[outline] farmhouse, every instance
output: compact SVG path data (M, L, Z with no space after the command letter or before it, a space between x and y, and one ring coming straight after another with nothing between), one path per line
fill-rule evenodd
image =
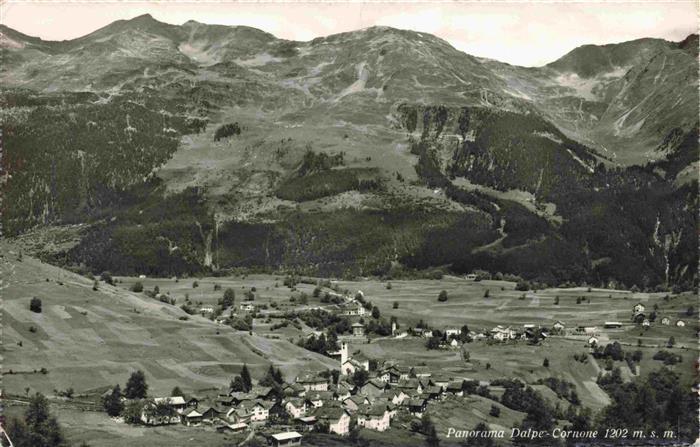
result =
M387 411L386 406L378 405L372 406L365 406L358 410L357 417L357 422L358 426L377 431L384 431L388 429L390 425L390 413Z
M175 410L176 412L180 413L187 407L187 403L182 396L174 396L172 397L168 397L154 398L153 401L156 404L164 404L169 406Z
M313 391L328 391L328 384L327 379L315 375L307 374L296 378L296 383L302 386L306 392Z
M351 416L347 410L339 407L325 406L316 409L314 416L317 420L326 422L329 427L329 432L343 436L348 434Z
M357 303L353 305L348 307L343 313L344 315L351 316L363 316L366 314L366 310L361 303Z
M467 274L465 277L465 279L471 281L475 281L477 279L477 275L475 274Z
M280 433L274 434L270 436L273 446L277 447L298 446L301 445L302 435L297 432L284 432Z
M248 312L251 312L255 310L255 305L251 303L244 303L240 305L240 310Z
M670 325L671 321L669 317L663 317L661 320L661 324L664 325Z
M490 330L491 336L494 340L501 341L506 341L510 339L515 339L517 335L516 332L509 327L505 328L499 325Z
M588 339L588 345L592 347L598 345L599 343L599 339L597 338L598 337L592 336Z
M650 322L649 320L645 318L642 322L642 326L644 327L648 327L650 326Z
M679 327L685 327L686 323L683 320L679 320L676 322L676 326Z
M556 321L552 327L553 331L558 333L562 333L565 329L565 324L562 322L558 320L559 321Z
M189 426L195 426L200 425L203 419L203 415L195 408L189 408L181 414L181 421L184 425Z
M269 413L271 406L272 408L273 403L266 401L262 401L260 400L255 402L251 409L250 414L251 415L250 420L253 422L259 422L266 421L269 417Z
M455 382L450 382L445 389L447 394L450 394L462 397L464 393L463 390L463 383L460 381L453 381Z

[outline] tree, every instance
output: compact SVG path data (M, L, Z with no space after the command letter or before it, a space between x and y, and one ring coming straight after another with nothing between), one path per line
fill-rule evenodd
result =
M244 392L246 391L244 382L243 381L240 376L236 376L230 383L230 390L233 392Z
M667 347L670 348L672 348L675 344L675 337L673 336L671 336L668 341L667 343Z
M233 306L235 301L235 291L231 288L227 288L224 293L221 303L222 308L227 308Z
M99 290L99 282L96 280L94 280L92 288L93 291L95 291Z
M252 379L249 371L247 367L247 364L244 364L240 375L241 378L245 387L245 391L247 392L251 390L252 388Z
M500 407L494 404L493 406L492 404L489 414L492 416L498 418L500 415L500 411L501 413Z
M560 300L559 296L556 296L554 301L554 305L559 305Z
M391 290L392 288L392 284L391 282L387 282L386 287L387 290Z
M369 377L368 372L365 370L360 368L356 370L353 374L352 378L353 382L356 386L363 386L367 381Z
M147 392L148 388L143 371L139 370L132 373L127 382L125 388L124 394L127 399L142 399L147 397Z
M108 284L113 285L114 285L114 281L110 272L106 271L105 271L101 273L100 278L100 279Z
M441 290L438 296L438 301L443 302L447 301L448 299L448 295L446 291L445 290Z
M441 338L437 336L429 337L425 344L426 348L430 350L437 349L438 349L441 343Z
M372 309L372 310L371 314L374 319L379 319L380 317L380 311L378 307L376 306L375 305Z
M141 400L132 400L127 402L122 412L123 417L125 422L131 424L137 424L141 422L141 416L143 409L145 403Z
M42 311L42 300L36 297L34 297L30 300L30 304L29 307L30 311L37 313L41 313Z
M485 297L483 298L488 298L490 297L490 293L489 289L486 289L483 296Z
M131 288L131 291L138 293L142 292L144 288L142 283L141 282L137 282L133 284Z
M105 410L108 415L114 417L118 416L123 412L124 406L122 400L121 401L122 395L120 385L117 384L112 390L112 392L103 398L103 406Z
M543 366L547 368L549 367L549 359L547 358L545 358L543 362Z
M183 396L184 393L182 391L179 387L180 386L175 386L172 390L170 394L170 396L174 396L172 397L179 396Z
M399 303L398 301L394 301L392 306L394 310L399 308Z
M15 418L11 418L6 425L6 430L9 437L13 442L16 447L52 447L64 445L64 440L61 428L58 423L55 417L50 414L48 401L41 393L36 393L30 400L29 405L24 414L24 419Z

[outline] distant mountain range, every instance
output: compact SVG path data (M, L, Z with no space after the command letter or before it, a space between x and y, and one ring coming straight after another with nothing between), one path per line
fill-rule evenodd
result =
M180 26L164 24L147 15L111 24L82 38L52 43L0 26L2 105L5 134L3 229L54 262L95 270L165 274L213 269L284 269L322 275L415 275L437 270L459 272L483 269L558 284L566 281L647 286L688 286L697 282L696 218L697 214L698 36L693 34L679 43L650 38L603 46L584 45L545 67L525 68L467 55L431 34L377 27L300 42L282 40L257 29L188 22ZM71 243L54 242L59 233Z

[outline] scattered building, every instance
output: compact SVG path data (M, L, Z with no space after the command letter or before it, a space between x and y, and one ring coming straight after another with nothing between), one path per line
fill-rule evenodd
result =
M270 438L274 447L278 447L297 446L301 445L302 435L297 432L286 432L274 434L270 436Z

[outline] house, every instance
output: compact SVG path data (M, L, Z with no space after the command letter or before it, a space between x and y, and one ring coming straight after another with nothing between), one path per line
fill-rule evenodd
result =
M663 317L661 320L661 324L664 325L670 325L671 321L669 317Z
M460 335L461 335L461 329L457 328L448 328L444 330L445 336L448 339L453 336L456 337Z
M433 336L433 331L429 329L424 329L422 333L422 337L427 338L432 338Z
M251 312L255 310L255 305L251 303L242 303L240 306L240 310L248 312Z
M314 414L317 420L327 423L329 428L329 433L335 433L342 436L349 434L349 429L351 417L349 412L345 408L330 406L324 406L317 409Z
M266 421L269 417L269 411L273 404L272 402L267 401L257 400L253 405L250 410L250 420L253 422L261 422Z
M140 420L146 425L161 425L174 424L180 422L180 415L169 403L168 398L164 398L158 402L153 399L146 402L141 411Z
M306 431L311 431L316 423L317 421L316 416L303 416L295 419L296 426L301 428L301 430Z
M168 405L172 408L177 412L180 413L187 407L187 403L182 396L173 396L171 397L166 397L154 398L153 401L156 404L164 404Z
M679 327L685 327L686 323L682 320L677 320L676 322L676 326Z
M370 403L369 399L365 396L355 395L343 401L343 406L349 411L355 413L362 405L369 405Z
M422 417L426 410L427 406L427 399L420 397L412 398L408 401L407 405L409 413L414 416L418 417Z
M370 380L361 387L359 391L359 394L370 397L371 400L382 394L387 388L387 384L381 380L375 379Z
M200 425L203 419L203 414L195 408L187 408L181 415L181 421L184 425L189 426L195 426Z
M650 327L650 323L649 319L647 319L645 318L642 322L642 326L645 327Z
M624 325L620 322L614 321L606 321L604 324L604 328L611 329L617 329L622 327Z
M588 339L588 342L589 346L593 347L598 345L599 344L599 340L597 337L593 336L592 336Z
M464 395L463 388L463 382L461 381L454 381L449 383L445 389L445 393L455 395L460 397Z
M516 338L516 332L509 327L505 328L499 325L490 331L491 336L494 340L501 341L501 342Z
M186 406L189 408L196 408L199 404L199 399L195 397L192 397L186 401Z
M320 392L310 392L305 396L305 400L307 404L307 407L311 407L316 408L323 406L325 400L326 402L334 400L335 394L330 391L324 391Z
M577 332L581 332L587 335L592 335L596 333L597 333L597 327L593 326L578 326L576 330Z
M344 315L353 316L363 316L366 314L366 310L361 303L357 303L356 304L350 307L344 312L343 313Z
M293 431L291 432L286 432L274 434L270 436L271 443L274 447L278 447L297 446L301 445L302 435L297 432Z
M443 393L443 388L439 386L433 385L435 386L430 386L424 389L423 394L423 395L427 397L428 400L435 400L440 399Z
M552 327L553 331L558 333L562 333L565 329L565 324L562 322L558 320L559 321L556 321Z
M293 383L291 384L285 384L283 388L283 393L287 396L292 396L301 397L305 395L306 391L305 387L298 383Z
M350 397L351 397L354 387L344 383L340 382L337 386L335 392L335 398L341 402Z
M637 303L633 308L633 312L635 315L641 313L645 312L645 306L641 303Z
M397 383L401 380L405 380L408 379L411 373L411 368L405 366L393 365L389 370L389 377L390 375L389 383L393 384Z
M364 336L364 325L358 322L351 324L353 336Z
M225 418L230 421L237 423L245 423L247 424L251 422L251 418L252 414L251 413L246 406L241 406L237 408L232 408L228 409L225 415Z
M475 281L477 279L477 275L475 274L467 274L465 277L466 280L471 281Z
M418 380L419 379L411 378L409 379L401 380L391 388L398 390L402 390L408 394L415 393L421 394L424 389Z
M449 346L453 348L457 348L460 346L460 342L455 338L454 338L450 341Z
M364 406L357 411L357 422L358 426L363 427L367 429L379 431L384 431L388 429L390 425L390 414L385 405L376 405L372 406L368 405L369 406Z
M208 406L202 411L200 410L202 414L202 421L205 422L214 422L214 420L219 418L222 411L213 406Z
M327 379L315 375L307 374L296 378L296 383L302 386L306 392L313 391L328 391L328 384Z
M219 432L230 432L235 433L243 431L247 429L248 428L248 424L244 423L240 423L230 424L224 423L224 424L217 426L216 429Z
M289 398L283 401L284 409L294 418L299 418L306 414L307 410L306 399L296 398Z
M199 308L199 312L202 314L210 314L214 312L214 308L210 306L203 306Z

